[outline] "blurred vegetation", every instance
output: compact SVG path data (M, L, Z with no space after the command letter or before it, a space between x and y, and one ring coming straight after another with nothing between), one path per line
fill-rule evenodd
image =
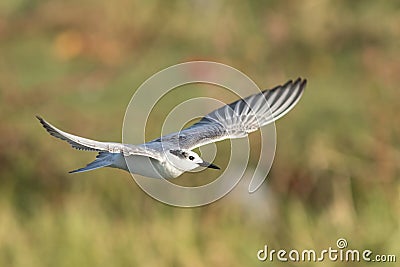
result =
M266 244L271 248L324 249L335 246L337 238L346 237L350 248L369 249L376 253L399 255L400 226L400 126L398 119L400 92L400 6L398 1L129 1L77 1L1 0L0 8L0 266L259 266L255 253ZM126 106L135 89L152 74L172 64L199 59L221 62L242 70L262 87L271 87L299 76L309 78L306 94L293 112L277 123L278 142L275 161L263 189L250 197L241 186L223 199L205 207L192 209L173 208L155 201L142 192L127 173L117 170L107 169L76 175L68 175L67 171L93 160L94 154L75 151L47 135L33 116L39 114L64 130L100 140L121 141L121 126ZM331 266L343 264L326 261ZM387 262L378 266L395 266Z

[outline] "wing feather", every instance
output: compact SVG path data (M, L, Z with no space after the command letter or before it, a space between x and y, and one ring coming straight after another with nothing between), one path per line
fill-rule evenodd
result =
M36 116L37 118L50 135L65 141L69 143L73 148L80 150L92 151L116 153L122 153L126 156L133 155L138 155L150 157L161 161L163 160L157 152L150 148L143 145L126 145L121 143L107 142L101 142L81 137L67 133L57 128L46 121L42 117Z
M241 138L265 125L273 122L282 117L294 107L300 99L304 91L306 84L306 79L299 78L295 81L289 81L283 85L267 90L261 92L239 100L215 110L204 117L198 122L193 125L178 132L163 136L150 142L166 142L173 146L183 149L193 149L200 146L230 138Z

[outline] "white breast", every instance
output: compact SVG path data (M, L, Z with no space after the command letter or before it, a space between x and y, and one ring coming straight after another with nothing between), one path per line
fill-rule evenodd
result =
M158 179L162 178L166 179L175 178L184 172L176 168L170 164L166 160L165 162L161 162L152 158L136 155L132 155L124 158L121 154L116 154L115 162L111 167L122 169L127 171L133 173L152 178L158 178Z

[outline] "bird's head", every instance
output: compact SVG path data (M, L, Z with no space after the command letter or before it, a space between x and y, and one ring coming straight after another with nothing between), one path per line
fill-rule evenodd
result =
M204 161L197 153L190 150L169 150L167 153L168 160L172 163L175 167L184 171L190 171L196 168L201 167L205 167L215 169L220 169L219 167L211 163Z

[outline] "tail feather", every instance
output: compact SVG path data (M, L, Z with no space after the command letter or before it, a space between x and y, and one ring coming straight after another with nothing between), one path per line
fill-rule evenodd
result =
M99 153L94 161L86 165L85 167L70 171L69 173L77 173L84 172L97 169L99 168L111 166L114 162L113 161L113 154L112 154L108 152L99 152Z

